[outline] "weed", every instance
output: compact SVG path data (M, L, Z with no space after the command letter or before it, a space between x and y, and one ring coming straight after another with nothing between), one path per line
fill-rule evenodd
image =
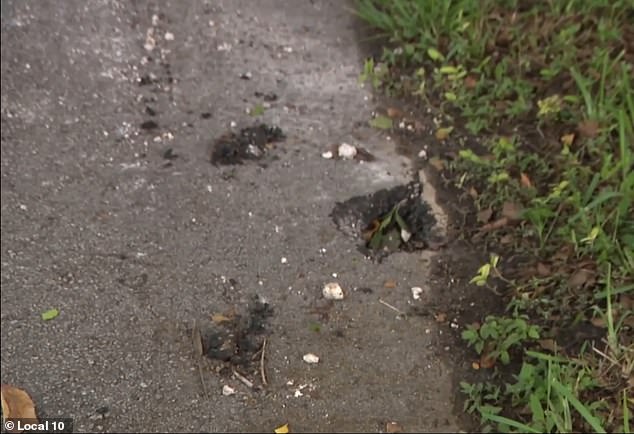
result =
M447 167L455 185L470 194L478 211L488 209L499 219L485 225L483 241L501 246L500 228L515 250L535 258L523 274L504 279L496 255L480 268L471 282L478 286L489 286L489 277L496 277L513 290L508 316L488 317L480 328L467 328L462 337L481 354L490 354L503 362L535 340L531 337L572 322L591 322L606 330L605 348L579 354L550 356L525 352L518 377L500 392L491 385L462 385L472 407L492 429L511 429L523 431L629 430L628 383L634 364L631 307L634 278L634 98L631 81L633 74L634 9L630 0L553 0L546 2L522 2L518 0L357 0L357 13L387 38L380 69L367 61L362 76L376 88L407 90L412 96L436 104L448 122L455 121L457 131L478 135L484 151L461 149ZM509 204L522 211L505 220L505 207ZM536 316L544 327L538 332L529 325ZM401 85L405 76L409 86Z

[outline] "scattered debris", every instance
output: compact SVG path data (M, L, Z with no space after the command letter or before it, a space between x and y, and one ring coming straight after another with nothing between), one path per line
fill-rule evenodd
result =
M406 314L402 311L390 304L381 299L379 299L379 303L380 303L393 310L399 314L401 316L405 316Z
M241 315L233 309L229 312L222 314L216 313L211 316L211 320L203 325L197 335L193 334L194 344L200 346L199 352L212 361L216 362L216 372L232 372L235 377L249 387L253 387L253 382L235 369L238 367L249 375L260 377L263 385L266 385L266 377L264 371L264 353L267 331L265 327L266 321L272 316L273 311L266 301L257 296L246 314Z
M267 148L271 148L273 143L286 139L280 127L272 127L265 124L260 125L243 129L238 133L230 132L223 135L214 142L211 153L211 163L215 165L232 165L241 164L246 160L260 159L266 152Z
M159 127L158 123L152 120L147 120L140 124L140 128L147 131L158 129Z
M253 388L254 384L244 376L238 372L234 367L232 371L232 372L235 377L248 387L251 388Z
M167 41L173 41L175 37L174 38L174 34L170 32L166 32L164 36L164 39Z
M383 189L369 195L354 197L345 202L336 204L330 215L340 231L356 238L360 238L366 243L359 250L366 255L373 256L379 260L387 254L398 250L413 251L426 248L436 239L433 231L436 221L428 205L421 197L421 183L413 182L406 185L398 186L391 189Z
M236 392L236 390L230 386L228 385L224 385L222 389L222 394L225 396L230 396L235 394Z
M317 364L319 361L319 357L312 353L308 353L303 356L304 363L305 362L309 364Z
M340 285L335 282L330 282L332 283L327 283L324 287L322 291L324 298L331 300L340 300L344 299L344 293Z
M321 154L322 158L327 159L334 159L355 160L359 162L367 162L374 161L376 158L367 150L359 146L354 146L347 143L342 143L340 144L334 144L330 145L329 149Z
M412 296L415 300L419 300L420 299L423 292L423 289L420 287L413 287L411 288Z
M41 313L41 316L42 320L46 321L51 320L57 317L60 313L58 309L54 308L48 310Z
M356 147L347 143L342 143L338 148L338 156L345 160L349 160L353 159L356 155L357 151Z

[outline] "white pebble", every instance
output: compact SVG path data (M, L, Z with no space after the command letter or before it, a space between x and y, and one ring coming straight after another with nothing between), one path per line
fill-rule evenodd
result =
M343 300L344 296L343 290L339 284L335 282L332 282L325 285L322 292L324 297L327 299L336 300Z
M312 353L308 353L303 356L304 363L305 362L311 364L315 364L319 362L319 357L316 355Z
M356 156L357 152L357 148L347 143L343 143L339 146L338 150L338 154L341 158L346 159L352 159Z

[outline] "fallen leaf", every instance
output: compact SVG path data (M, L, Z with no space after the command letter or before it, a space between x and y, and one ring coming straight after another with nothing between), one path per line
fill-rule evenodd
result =
M490 355L485 353L481 356L479 364L481 368L488 369L493 368L495 365L496 361L496 357Z
M211 315L211 319L214 323L219 324L225 322L233 321L231 320L233 319L229 317L219 313L217 313Z
M384 287L387 288L391 288L389 289L396 288L397 284L397 282L393 280L387 280L386 282L385 280Z
M473 187L470 187L469 192L469 194L473 200L477 199L479 195L478 191Z
M286 434L290 432L289 429L289 425L288 423L281 426L280 426L274 430L275 434Z
M478 222L483 223L488 223L492 217L493 211L491 208L487 208L482 210L477 213L477 218Z
M386 427L386 432L389 433L398 433L402 432L402 427L397 422L391 421L392 422L387 422Z
M32 399L27 392L14 386L2 384L1 387L1 398L3 418L4 420L11 419L29 419L37 421L37 416L35 410L35 406Z
M548 265L541 262L540 261L537 265L536 270L537 268L537 274L541 277L547 277L551 275L552 274L552 270L551 269Z
M478 79L475 77L471 75L465 77L464 84L466 89L472 89L476 87L478 82Z
M522 207L518 204L513 202L506 202L503 204L502 213L501 211L502 216L512 221L520 220L522 211Z
M480 368L480 366L478 362L477 361L473 361L475 362L472 362L472 369L477 370L481 369Z
M400 118L404 116L404 115L403 111L397 108L391 107L390 106L387 110L387 116L390 118Z
M502 218L487 224L483 225L480 230L482 232L490 231L494 230L499 229L508 225L509 221L508 217L504 217Z
M604 318L600 316L593 317L590 321L593 326L600 328L606 328L607 326L606 322Z
M449 128L440 128L436 131L435 136L437 140L443 141L447 139L453 129L452 127L447 127Z
M555 340L553 339L542 339L537 341L541 348L552 352L555 353L557 352L558 346Z
M580 134L584 136L589 138L593 138L597 136L599 132L599 125L597 121L591 120L584 120L578 124L577 128Z
M363 238L366 242L371 240L380 227L380 222L378 219L374 219L362 232L362 236Z
M391 118L386 116L379 115L369 121L370 126L371 126L378 129L382 129L384 130L391 129L393 125L393 122Z
M437 157L433 157L428 160L428 161L430 165L434 167L437 171L442 172L445 168L445 161Z
M54 308L41 313L41 316L42 320L46 321L51 320L57 317L60 313L58 309Z
M565 134L561 136L560 140L562 144L567 146L571 146L574 141L575 137L575 134L573 133L568 133L570 134Z
M584 268L580 268L571 275L568 280L568 286L572 289L578 289L585 286L590 285L594 283L595 277L595 273L592 271Z
M520 182L523 187L527 188L531 188L534 186L533 185L528 175L522 172L520 176Z

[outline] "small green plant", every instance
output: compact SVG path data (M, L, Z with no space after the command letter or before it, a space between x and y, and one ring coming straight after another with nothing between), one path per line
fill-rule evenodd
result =
M468 325L466 329L462 333L462 339L466 341L469 346L473 346L476 352L480 355L486 352L487 358L494 360L499 360L505 365L511 362L511 356L510 352L514 349L520 349L527 343L539 339L540 335L540 330L539 326L528 324L528 316L517 316L513 318L495 316L491 315L487 316L483 324L477 324Z

